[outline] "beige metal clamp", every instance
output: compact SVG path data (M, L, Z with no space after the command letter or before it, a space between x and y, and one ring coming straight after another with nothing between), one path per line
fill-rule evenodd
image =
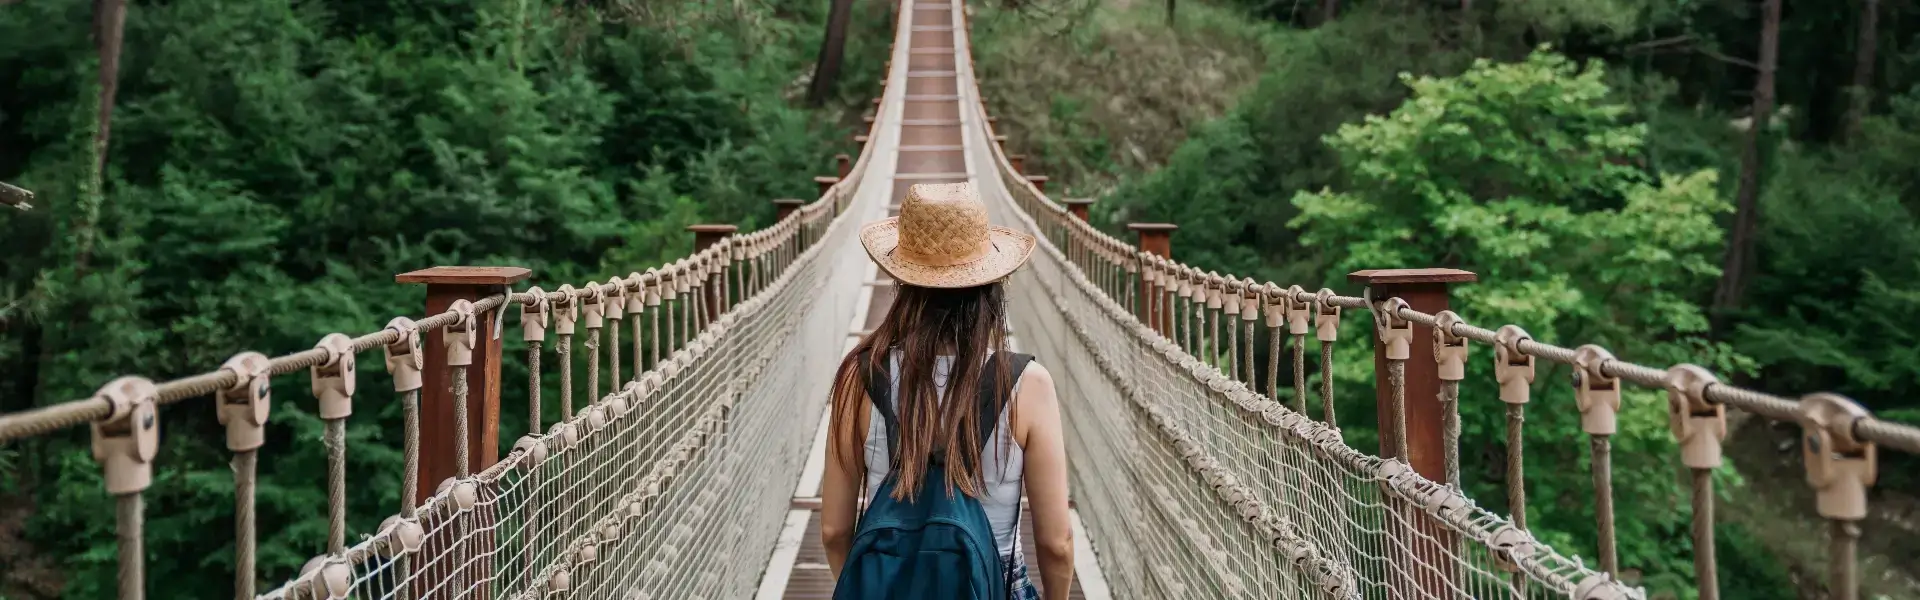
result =
M1467 339L1454 333L1454 326L1463 322L1457 314L1449 310L1443 310L1436 315L1433 330L1434 353L1438 366L1438 378L1444 381L1460 381L1464 379L1469 350Z
M1284 292L1285 305L1284 312L1288 327L1288 333L1292 335L1305 335L1311 331L1313 316L1312 306L1309 301L1298 299L1306 293L1301 286L1294 285L1288 287Z
M621 278L616 277L609 280L602 288L603 297L601 303L605 318L611 320L619 320L624 319L626 303L625 284Z
M356 361L352 339L342 333L333 333L324 337L316 347L324 349L328 352L328 360L310 368L311 390L319 402L319 417L325 420L345 419L352 414L352 398L357 388Z
M91 450L94 459L102 465L106 487L110 494L122 495L142 492L150 486L152 479L152 463L157 453L159 429L155 404L158 393L157 386L150 380L133 375L115 379L96 391L95 398L106 402L111 408L109 415L91 424Z
M1176 290L1178 297L1190 300L1194 299L1196 288L1194 284L1195 280L1195 271L1190 267L1183 265L1176 265L1174 278L1177 283L1177 288Z
M1535 357L1520 351L1518 346L1521 341L1531 339L1529 334L1516 325L1505 325L1495 332L1495 376L1500 388L1499 396L1502 401L1508 404L1524 405L1530 401L1530 386L1535 378Z
M682 274L684 267L684 258L666 267L660 273L660 278L662 283L661 296L664 301L675 301L687 285L681 280L685 278Z
M1590 435L1614 435L1617 431L1617 413L1621 404L1621 390L1618 378L1609 376L1604 373L1605 364L1615 359L1607 350L1596 345L1582 345L1575 350L1573 360L1576 371L1575 389L1577 406L1582 415L1581 419L1583 431Z
M1331 289L1323 288L1315 294L1313 303L1315 307L1315 323L1316 337L1319 341L1328 343L1337 341L1342 307L1333 304L1332 300L1335 295Z
M562 296L551 303L550 308L554 321L555 333L559 335L573 335L579 317L578 302L576 298L577 290L569 284L563 284L555 291Z
M397 340L385 346L385 364L393 379L395 392L403 392L417 390L423 387L422 372L424 365L424 352L416 323L407 317L396 317L387 324L386 329L395 331Z
M631 285L623 293L625 304L624 309L627 314L638 315L644 313L646 309L649 283L651 279L651 275L633 272L627 278Z
M604 291L600 285L589 283L583 288L587 292L581 302L581 308L584 315L584 326L590 330L600 329L604 326L606 299Z
M447 347L447 366L469 366L473 364L473 357L479 333L472 303L464 298L453 302L449 309L458 316L455 322L447 327L445 331L444 342Z
M1259 319L1263 288L1253 278L1247 278L1241 284L1242 295L1239 308L1240 318L1244 321L1251 322ZM1250 345L1253 340L1247 340Z
M216 392L218 421L226 427L228 449L235 452L254 450L264 445L265 427L270 411L270 394L271 362L265 355L255 352L247 352L232 357L221 368L235 374L235 385Z
M676 261L674 266L676 293L680 295L688 295L697 283L698 274L694 272L698 265L685 258Z
M1263 287L1262 292L1264 303L1265 327L1276 328L1288 323L1288 308L1291 303L1286 291L1276 284L1269 282Z
M1722 464L1722 442L1728 433L1724 405L1708 401L1705 397L1706 390L1719 382L1714 375L1702 367L1690 364L1679 364L1668 369L1666 379L1668 398L1669 425L1681 450L1683 464L1692 469L1714 469Z
M1871 417L1867 410L1851 399L1832 393L1815 393L1802 397L1799 407L1801 425L1803 429L1802 450L1808 482L1817 492L1817 511L1827 519L1851 521L1863 519L1867 514L1867 491L1875 482L1877 474L1877 449L1875 443L1858 438L1854 429L1859 421Z
M656 268L648 268L643 275L645 288L644 299L646 307L658 307L662 301L661 276Z
M1215 271L1209 271L1204 275L1206 308L1213 310L1221 309L1224 305L1224 299L1228 280Z
M551 313L550 302L544 290L536 285L526 290L527 300L521 305L521 317L520 321L523 332L523 341L530 342L543 342L551 322Z
M1400 316L1399 311L1409 306L1402 298L1392 297L1375 304L1375 323L1379 338L1385 345L1385 357L1390 360L1406 360L1410 358L1410 348L1413 335L1412 323Z

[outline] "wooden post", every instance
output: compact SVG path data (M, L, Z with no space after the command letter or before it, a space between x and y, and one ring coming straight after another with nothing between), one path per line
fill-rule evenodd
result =
M777 211L776 218L776 223L782 222L790 215L805 205L805 200L791 198L773 199Z
M819 194L823 197L828 193L830 189L840 181L839 177L825 176L818 176L813 179L818 186Z
M1024 166L1025 156L1020 154L1008 154L1007 158L1013 169L1017 173L1024 173Z
M418 487L422 499L430 497L442 481L456 475L455 403L451 390L450 370L446 366L445 330L436 329L425 332L423 383L421 394L420 453ZM491 335L498 310L476 314L476 328L485 333L476 340L473 364L467 369L470 471L476 474L498 461L501 342ZM518 267L437 267L396 275L398 283L426 283L426 315L445 313L456 300L476 301L487 296L505 293L510 285L528 279L531 270Z
M737 232L738 226L727 224L699 224L686 227L695 234L694 254L705 250L721 240ZM718 318L723 311L722 305L726 299L720 283L727 275L723 272L709 277L707 282L703 282L705 310L710 321Z
M854 143L864 148L864 145L869 141L869 136L865 134L859 134L852 137Z
M847 178L851 171L852 167L852 162L850 156L846 154L839 154L835 156L837 171L837 177L843 180Z
M1043 194L1045 193L1045 185L1050 180L1049 177L1042 175L1027 175L1026 178L1035 188Z
M1089 211L1090 205L1094 203L1096 199L1090 198L1068 198L1061 201L1066 207L1069 213L1076 218L1083 222L1087 222L1089 218Z
M1137 247L1142 251L1164 258L1171 259L1171 235L1179 226L1168 223L1132 223L1127 226L1138 234ZM1159 293L1142 276L1140 286L1139 317L1157 331L1166 336L1171 329L1173 314L1162 306L1164 302L1163 294Z
M1006 143L1008 140L1008 136L1001 134L995 134L992 139L996 144L1004 152Z
M1424 478L1445 485L1445 446L1441 406L1438 399L1440 383L1431 327L1413 323L1412 338L1404 368L1404 404L1406 431L1401 432L1393 415L1393 393L1385 344L1379 341L1377 332L1371 332L1375 357L1377 422L1381 457L1396 458L1399 441L1404 434L1408 451L1406 462ZM1376 303L1398 296L1412 309L1432 315L1449 309L1449 285L1477 281L1475 273L1453 269L1390 269L1358 271L1350 274L1348 281L1365 285ZM1446 527L1423 515L1417 507L1401 505L1395 508L1418 517L1411 520L1424 535L1407 532L1397 534L1410 541L1411 559L1432 569L1408 569L1419 574L1414 581L1397 582L1407 588L1417 587L1439 597L1447 596L1459 574L1452 561L1457 544L1454 536Z

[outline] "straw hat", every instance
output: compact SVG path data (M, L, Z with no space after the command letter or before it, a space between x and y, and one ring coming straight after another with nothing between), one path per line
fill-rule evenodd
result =
M868 224L861 229L861 242L872 259L895 280L908 285L933 288L961 288L985 285L1005 278L1024 264L1037 243L1032 236L1003 227L991 226L985 209L971 183L913 184L901 205L899 216Z

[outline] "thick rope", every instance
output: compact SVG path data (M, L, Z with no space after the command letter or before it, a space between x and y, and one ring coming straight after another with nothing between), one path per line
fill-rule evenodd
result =
M255 526L255 481L257 466L257 450L235 452L231 465L235 475L235 548L235 598L253 598L255 594L255 548L257 540Z
M1268 395L1268 400L1279 401L1278 390L1280 358L1282 351L1282 341L1284 337L1279 327L1269 328Z
M607 340L609 377L608 377L610 392L616 392L622 387L620 351L620 319L610 319L607 328L608 342Z
M1858 600L1857 546L1862 533L1857 521L1831 520L1829 564L1829 599L1834 600Z
M1411 465L1405 406L1405 359L1387 359L1391 395L1391 415L1394 425L1395 457Z
M144 600L144 548L143 543L144 513L143 493L136 493L116 495L116 530L118 557L118 578L119 600Z
M344 552L346 536L346 455L345 419L332 419L325 422L324 441L328 456L328 513L329 517L328 554L339 555Z
M1330 426L1337 427L1336 413L1333 395L1333 355L1332 342L1322 342L1320 346L1321 359L1321 392L1324 414L1324 422Z
M587 363L587 382L588 392L587 403L591 405L599 400L599 377L601 328L589 328L585 345L588 354Z
M1718 600L1717 565L1714 542L1715 502L1711 469L1691 469L1692 481L1692 532L1698 596L1699 600Z
M556 351L561 359L561 378L560 385L562 394L561 401L561 422L571 421L573 417L573 404L572 400L573 382L573 365L571 348L572 334L558 334Z
M470 476L470 420L468 414L468 403L469 385L467 379L468 366L463 365L451 366L452 393L455 405L456 438L455 442L456 454L456 468L457 476L463 479Z
M410 519L414 518L418 502L419 458L420 436L420 393L418 389L404 392L402 400L404 413L404 442L403 453L404 459L402 497L402 517Z
M529 419L529 435L538 435L544 431L541 397L541 347L544 343L538 340L528 341L529 393L528 401Z
M1591 435L1590 440L1592 459L1592 475L1595 492L1595 508L1599 540L1599 560L1603 571L1619 578L1615 532L1610 457L1610 435Z
M1445 482L1457 491L1462 489L1460 466L1460 457L1459 440L1461 433L1461 426L1458 409L1459 381L1442 380L1438 399L1442 413L1442 423L1445 459Z
M1292 354L1293 358L1293 369L1296 412L1307 415L1307 399L1306 376L1304 362L1304 354L1305 334L1293 335L1294 342Z
M1526 493L1524 479L1524 447L1523 443L1524 405L1518 404L1506 404L1507 462L1506 476L1509 507L1515 527L1522 530L1527 530Z
M1231 380L1240 380L1239 369L1240 365L1239 356L1240 341L1239 328L1231 324L1227 324L1227 346L1226 367L1225 372ZM1224 311L1216 316L1216 323L1227 318Z
M645 371L643 335L643 319L636 317L631 320L632 331L631 340L631 351L632 359L631 380L637 381ZM623 380L620 387L624 388L625 384Z

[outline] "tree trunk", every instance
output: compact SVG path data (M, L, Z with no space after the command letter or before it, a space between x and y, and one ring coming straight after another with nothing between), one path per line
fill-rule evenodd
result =
M96 228L104 198L104 177L110 133L110 125L117 85L118 63L121 49L125 10L125 0L94 0L94 32L96 46L99 54L97 112L96 129L94 133L90 173L77 223L72 233L76 240L76 271L82 275L86 272L96 236Z
M1324 25L1334 20L1337 15L1338 9L1338 0L1323 0L1320 9L1320 24Z
M1174 24L1176 19L1176 0L1166 0L1165 5L1165 18L1168 25Z
M823 105L835 89L842 65L850 17L852 0L832 0L825 34L820 51L814 75L809 88L808 101L811 105L817 107Z
M1723 265L1723 272L1714 299L1716 318L1723 320L1727 312L1740 306L1746 285L1755 266L1754 244L1760 208L1758 202L1762 172L1761 141L1767 136L1774 97L1774 84L1778 55L1779 28L1782 0L1764 0L1758 75L1754 86L1751 122L1741 154L1741 169L1736 202L1736 214Z
M1851 102L1846 119L1844 134L1848 140L1856 135L1862 121L1871 108L1874 73L1877 60L1877 36L1879 0L1863 0L1856 43L1855 65L1851 93Z

